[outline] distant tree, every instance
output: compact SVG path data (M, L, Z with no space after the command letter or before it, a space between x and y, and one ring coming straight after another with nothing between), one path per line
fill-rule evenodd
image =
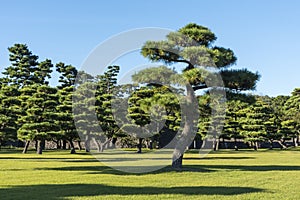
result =
M73 93L75 86L75 80L78 72L76 68L74 66L70 65L66 65L63 63L58 63L56 66L56 71L58 71L61 75L59 78L59 82L62 84L58 86L59 103L61 103L57 106L57 110L59 114L58 116L61 133L62 133L58 139L63 139L63 143L65 144L65 141L68 141L70 145L71 149L71 153L76 153L73 141L75 139L80 140L77 132L73 117L73 113L72 100Z
M57 113L56 108L58 104L58 100L57 89L49 86L43 85L33 85L32 89L37 92L31 95L33 96L28 97L26 104L26 115L20 116L19 122L22 124L18 131L18 136L20 139L24 139L28 141L33 140L38 140L37 150L37 154L41 154L45 144L45 140L49 139L54 135L59 134L59 126L57 122L58 118L58 114Z
M5 69L3 73L6 77L6 81L11 85L16 85L19 87L23 87L27 85L38 84L48 84L47 78L49 78L52 71L51 69L53 66L51 60L47 59L41 62L38 62L38 56L33 54L25 44L16 44L13 46L8 48L9 52L9 60L11 61L11 65Z
M82 82L80 83L77 82L78 85L75 85L76 90L74 91L72 99L73 103L73 109L75 125L79 135L82 138L84 138L85 146L85 151L90 153L91 147L91 143L94 136L100 133L99 128L98 119L95 117L96 105L95 90L96 92L97 85L91 75L84 72L80 71L78 77Z
M9 52L9 59L11 62L11 66L7 67L3 73L6 77L8 82L19 87L23 87L24 86L33 84L37 82L38 80L38 76L37 71L39 63L38 62L38 56L32 54L32 53L25 44L16 44L13 46L8 48Z
M293 92L292 91L292 96L285 102L284 109L284 119L282 123L284 129L282 131L284 135L285 133L286 138L292 138L293 140L294 146L298 146L299 144L299 140L300 120L300 88L295 88Z
M229 138L233 138L234 140L235 151L236 150L240 149L239 148L237 141L238 139L242 139L244 138L242 134L241 136L242 127L242 123L241 121L242 117L246 115L245 111L244 113L243 110L244 109L251 105L246 103L239 100L233 100L227 102L226 117L225 125L224 127L224 131L225 135Z
M19 126L22 127L25 122L21 121L28 116L29 111L26 110L30 108L30 102L26 102L35 95L34 94L38 93L37 89L41 86L48 86L48 80L52 71L53 63L52 65L51 60L47 59L44 61L38 63L38 56L34 55L28 48L26 44L16 44L8 48L9 52L9 58L11 65L5 69L3 73L4 77L2 79L6 85L18 87L19 93L18 100L21 102L19 106L20 113L18 115L18 119L17 121ZM24 153L26 153L30 140L27 139L31 137L25 137L26 138L27 141L24 149ZM18 134L18 138L24 138L22 136ZM41 116L38 117L42 118Z
M20 111L20 102L18 98L19 93L16 86L2 85L0 88L0 149L3 142L8 141L15 141L17 138L17 128L18 130L17 118Z
M282 123L285 119L284 109L284 105L288 99L290 97L286 96L278 96L271 99L271 105L269 105L271 110L271 117L265 122L266 134L267 132L266 139L269 141L270 145L270 149L273 149L273 144L276 140L282 147L283 148L287 148L284 144L284 136L283 132L285 132L286 128L282 126Z
M267 136L268 131L272 131L272 126L274 125L269 123L273 117L272 115L272 111L269 103L270 99L269 97L257 97L255 104L253 104L247 107L240 112L243 112L245 117L241 119L242 126L242 130L241 133L244 138L245 141L250 143L252 147L253 145L254 150L257 150L259 146L258 147L258 142L260 142L264 141Z
M98 134L95 138L95 142L98 148L98 151L103 152L105 145L111 144L115 145L120 128L117 123L114 116L114 109L112 105L115 98L116 92L117 82L117 78L120 68L119 66L109 66L107 70L106 70L103 75L96 76L97 88L95 95L96 99L96 111L100 126L103 132Z

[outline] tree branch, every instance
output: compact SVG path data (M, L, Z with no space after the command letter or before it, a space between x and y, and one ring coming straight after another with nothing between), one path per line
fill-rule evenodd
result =
M201 85L200 85L192 87L194 91L200 90L201 89L205 89L209 87L205 84Z
M186 60L180 60L176 59L178 60L175 59L171 61L175 62L179 62L189 64L187 65L192 66L194 65L190 62Z

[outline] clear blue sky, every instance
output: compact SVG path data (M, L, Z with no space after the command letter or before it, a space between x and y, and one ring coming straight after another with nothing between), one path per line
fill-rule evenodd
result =
M109 37L123 31L135 28L150 27L162 27L176 30L190 22L194 22L209 27L218 37L216 44L233 49L238 57L237 68L246 67L253 71L258 71L262 76L255 93L274 96L281 94L288 95L296 87L300 87L300 81L298 77L300 73L300 44L299 40L300 32L300 2L296 0L276 0L272 1L252 0L245 1L237 0L212 0L208 1L200 0L188 1L165 0L137 1L129 0L125 1L117 0L102 1L94 0L83 1L75 0L66 0L62 1L54 0L43 1L39 0L18 0L10 1L1 1L0 8L0 70L9 65L7 48L15 43L26 43L34 54L39 55L41 59L48 58L52 59L54 63L61 61L80 67L86 57L97 45Z

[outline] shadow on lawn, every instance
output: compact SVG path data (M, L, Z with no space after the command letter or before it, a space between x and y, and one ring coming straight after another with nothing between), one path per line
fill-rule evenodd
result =
M185 157L184 160L234 160L249 159L255 159L255 157L236 157L238 156L234 157L227 157L216 156L212 157L205 157L201 158L197 157Z
M236 165L185 165L181 170L175 172L195 172L208 173L217 171L221 170L242 171L300 171L300 166L291 166L269 165L264 166ZM103 174L126 175L133 175L137 176L145 174L158 174L176 171L169 166L168 166L156 171L145 173L131 173L123 172L129 169L132 171L136 168L138 169L135 171L141 171L141 167L147 169L147 166L127 166L117 167L121 170L124 169L123 171L119 171L115 169L105 166L71 166L67 167L47 168L37 168L34 170L43 170L66 171L77 171L82 172L88 174Z
M168 188L164 187L148 187L150 186L142 187L116 186L112 186L100 184L49 184L45 185L36 185L20 186L16 186L9 188L0 188L0 196L4 199L12 199L16 200L20 199L41 199L45 198L51 200L56 200L68 197L94 196L105 195L148 195L171 194L194 195L235 195L249 193L260 192L264 192L263 189L248 187L235 187L213 186L198 186L176 187L172 187Z

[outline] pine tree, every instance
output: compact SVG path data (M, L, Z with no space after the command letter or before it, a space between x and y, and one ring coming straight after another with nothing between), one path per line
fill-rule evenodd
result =
M229 89L239 91L250 90L254 89L259 76L257 73L253 73L245 69L239 70L230 70L227 68L236 62L236 58L232 50L226 48L214 46L212 45L216 38L215 34L211 32L208 28L192 23L191 23L178 30L177 32L172 32L168 34L166 40L160 41L150 41L146 42L141 51L142 55L154 62L163 62L168 65L177 64L184 64L185 66L182 72L186 84L180 83L187 88L185 98L187 104L192 106L189 111L183 119L184 126L181 139L175 149L172 161L172 166L175 168L181 168L183 155L191 137L195 131L194 127L196 126L193 117L198 116L197 110L198 103L195 97L195 91L199 90L208 89L210 87L205 81L208 75L206 74L211 74L210 68L213 67L219 71L224 81L224 86ZM143 77L144 81L154 79L149 74L148 77Z
M294 146L298 146L300 141L299 137L300 121L300 94L300 88L295 88L293 92L292 91L292 96L288 99L284 105L284 119L282 122L282 127L283 125L281 132L285 135L285 139L289 139L291 138L293 140Z
M2 142L9 141L13 141L17 140L17 128L18 130L17 118L20 111L19 110L19 106L21 102L19 101L17 97L19 93L16 86L2 85L1 89L0 90L0 139L0 150L1 148Z
M26 100L26 105L24 105L26 109L26 114L20 117L19 121L22 125L18 131L18 137L27 141L32 140L38 140L37 150L37 154L41 154L45 144L45 140L49 139L59 133L58 116L56 109L58 104L58 100L57 89L49 86L43 85L34 85L30 88L36 92ZM26 88L29 93L31 92Z
M90 75L89 75L84 72L78 72L82 75L79 77L85 79L85 77L89 77L89 79L84 80L80 84L76 85L76 89L73 94L73 110L74 116L73 114L75 124L80 138L84 138L85 146L85 151L90 153L92 139L102 131L99 128L99 123L97 117L95 113L96 111L96 107L95 103L96 103L95 93L97 85Z
M115 99L115 95L117 95L116 86L117 88L117 78L120 68L119 66L109 66L107 70L103 74L96 77L97 81L97 90L95 95L96 97L96 111L100 126L103 132L98 134L98 137L94 138L98 148L98 151L102 152L104 149L104 147L110 143L114 146L117 139L118 133L120 129L115 119L113 112L116 112L113 107L112 104Z
M26 110L31 108L29 105L33 103L27 101L39 92L36 90L41 86L47 86L48 84L47 78L48 80L51 74L53 65L52 66L51 60L47 59L44 61L38 63L38 56L34 55L28 48L26 44L16 44L8 49L9 51L9 58L11 65L5 69L4 73L5 77L1 79L4 80L4 83L10 86L14 86L19 89L19 93L18 100L21 102L19 107L20 113L18 114L18 118L17 122L20 127L24 125L25 121L22 121L24 118L29 117L28 114L31 111ZM27 139L23 153L26 153L28 147L30 142L30 138L35 138L29 134L28 137L22 134L18 134L18 139ZM42 118L41 116L38 117Z
M241 133L244 138L245 141L250 143L252 147L253 145L254 150L258 150L258 142L264 141L267 136L267 127L268 127L270 131L270 124L266 124L266 122L269 122L272 117L272 112L269 105L268 104L264 99L263 97L259 97L261 98L257 98L257 100L254 104L247 107L241 111L245 114L245 116L241 121L242 125L242 129ZM266 100L267 96L265 99Z
M75 80L78 72L76 68L74 66L70 65L66 65L63 63L58 63L56 66L56 71L60 73L59 82L62 84L58 86L59 104L57 107L57 111L59 112L59 122L61 134L58 140L62 139L63 140L63 144L65 144L65 141L68 141L70 145L71 149L71 154L76 153L74 145L73 140L76 139L80 141L75 125L73 117L73 113L72 100L73 93L75 86ZM65 145L62 146L65 147Z
M233 138L234 140L235 151L239 149L237 142L238 139L242 139L244 138L242 134L241 136L242 127L241 118L242 118L244 114L242 110L246 108L247 106L251 106L250 105L244 102L237 100L227 101L226 118L224 130L225 135L229 138Z
M11 66L7 67L3 73L5 75L9 82L9 84L12 84L21 87L35 83L38 78L37 77L37 72L36 74L38 67L38 56L32 54L32 53L25 44L15 44L15 45L9 48L8 47L9 53L9 59L11 62Z

